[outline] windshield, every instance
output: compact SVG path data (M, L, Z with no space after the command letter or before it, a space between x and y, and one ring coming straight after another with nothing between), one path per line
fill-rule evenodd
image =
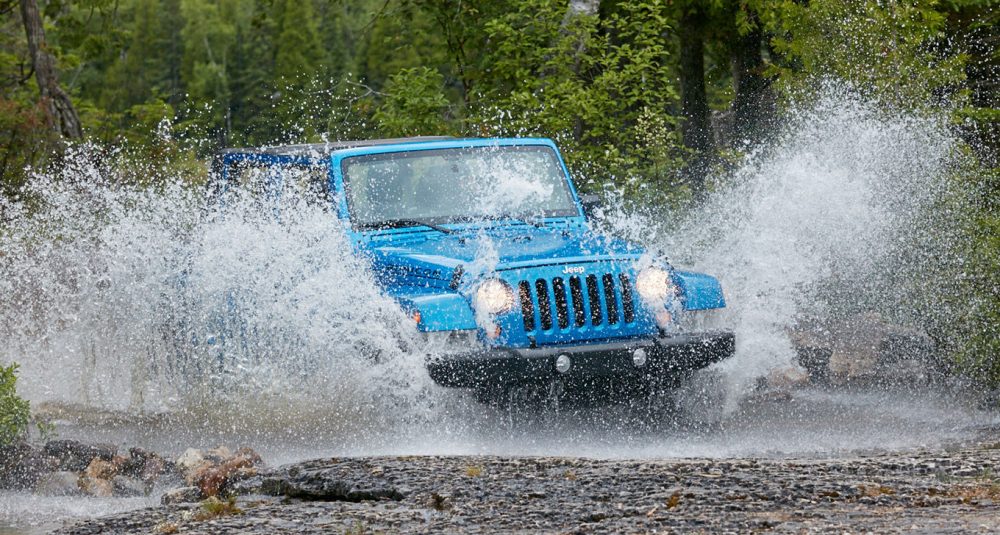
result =
M403 220L439 223L497 218L519 218L573 216L578 215L564 172L553 149L543 146L492 146L487 147L423 150L359 156L343 159L343 174L352 223L359 226Z

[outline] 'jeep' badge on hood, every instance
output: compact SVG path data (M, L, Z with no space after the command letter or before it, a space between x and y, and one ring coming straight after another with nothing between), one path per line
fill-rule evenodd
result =
M580 274L584 273L585 269L584 267L572 267L568 266L564 268L563 273L566 274Z

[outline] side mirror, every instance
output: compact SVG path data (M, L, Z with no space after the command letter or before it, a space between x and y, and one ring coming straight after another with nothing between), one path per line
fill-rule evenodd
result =
M588 219L593 218L595 211L601 207L601 203L600 196L596 194L584 194L579 196L580 201L583 208L584 214Z

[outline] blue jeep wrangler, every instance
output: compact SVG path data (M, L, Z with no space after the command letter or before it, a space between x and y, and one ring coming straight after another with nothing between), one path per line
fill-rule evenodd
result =
M409 314L428 343L427 368L434 381L443 386L475 388L480 394L500 392L515 386L559 384L585 391L621 389L622 383L653 386L674 384L677 379L734 354L734 335L729 332L698 332L689 328L697 313L726 306L719 282L711 276L677 270L664 259L650 259L640 246L594 232L588 220L590 198L579 196L554 143L547 139L464 139L427 137L281 146L256 150L228 149L215 160L216 185L224 189L256 175L295 183L297 189L328 205L341 221L357 254L366 256L379 284Z

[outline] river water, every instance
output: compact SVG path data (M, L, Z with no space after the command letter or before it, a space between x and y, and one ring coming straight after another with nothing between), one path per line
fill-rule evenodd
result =
M889 113L832 86L815 102L793 108L788 125L769 146L751 151L736 170L720 175L708 200L694 213L678 215L611 202L601 225L667 256L674 264L719 276L731 307L715 321L737 333L737 356L714 368L715 402L703 425L665 423L635 427L620 409L569 411L511 432L502 424L503 416L478 406L467 394L434 387L422 367L424 349L401 311L379 290L328 212L306 203L284 206L279 220L250 202L233 201L224 217L203 210L202 191L174 181L163 169L144 169L165 186L151 189L121 185L112 159L84 146L59 170L37 176L25 196L31 204L3 202L10 227L0 237L0 335L5 339L0 361L21 363L20 392L56 422L59 437L145 447L170 454L197 447L250 445L272 465L314 456L416 454L578 455L596 457L846 456L859 450L914 448L970 438L978 427L997 424L996 415L976 408L976 396L960 387L826 389L809 387L769 396L755 390L760 377L795 364L789 333L805 318L821 321L873 311L890 321L933 332L957 312L942 298L952 290L954 220L940 209L951 201L949 176L961 163L956 142L942 119ZM0 525L30 526L146 505L150 500L55 499L10 493L0 495ZM221 374L213 366L227 328L241 331L244 342L225 349L232 366ZM378 349L385 357L375 366L356 358L360 349ZM239 324L219 325L235 305L241 311ZM399 340L418 350L400 351Z

